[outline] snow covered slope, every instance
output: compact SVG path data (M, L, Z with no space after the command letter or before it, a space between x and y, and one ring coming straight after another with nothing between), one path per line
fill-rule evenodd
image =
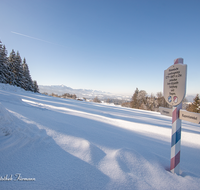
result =
M152 112L106 105L88 102L56 98L24 91L16 87L0 84L0 189L93 189L186 189L200 189L200 129L199 125L183 122L181 148L181 175L176 175L169 172L170 158L170 154L171 118Z

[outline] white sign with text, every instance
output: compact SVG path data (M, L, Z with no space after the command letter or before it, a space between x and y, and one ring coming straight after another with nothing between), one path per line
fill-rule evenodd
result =
M169 105L175 106L181 103L185 97L186 89L186 81L187 69L187 65L183 64L176 64L171 66L166 70L164 72L164 97L166 101Z
M172 117L172 109L171 108L159 107L159 110L162 115L164 115Z
M195 123L200 124L200 114L198 113L191 112L184 110L180 110L179 115L179 119Z

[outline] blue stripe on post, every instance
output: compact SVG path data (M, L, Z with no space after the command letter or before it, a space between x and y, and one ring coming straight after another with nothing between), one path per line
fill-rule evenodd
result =
M177 132L172 135L171 143L171 147L173 147L181 138L181 127L176 131Z

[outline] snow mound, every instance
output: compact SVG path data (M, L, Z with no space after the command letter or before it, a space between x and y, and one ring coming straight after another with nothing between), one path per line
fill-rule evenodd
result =
M4 90L12 92L25 92L25 90L19 87L8 84L6 84L0 83L0 90Z
M72 136L66 135L64 135L53 130L51 130L43 126L39 126L40 129L42 129L46 130L46 134L53 138L57 144L58 145L65 151L78 158L92 165L97 165L102 158L106 155L104 151L103 151L95 145L84 139Z
M122 149L115 150L111 150L99 165L99 168L102 172L110 177L111 181L108 186L108 189L125 189L131 187L133 188L131 189L156 189L159 185L159 188L164 189L168 185L166 182L160 183L165 178L166 172L163 168L162 166L155 162L153 163L146 159L140 154L138 152L131 149L125 148L120 148Z
M13 130L12 125L13 120L12 116L9 111L6 110L4 106L0 103L0 135L5 135L5 136L9 135L12 131Z

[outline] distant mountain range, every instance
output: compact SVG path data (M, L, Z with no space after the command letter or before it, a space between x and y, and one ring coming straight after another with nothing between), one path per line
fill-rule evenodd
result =
M187 102L193 102L196 95L188 95L186 96Z
M39 85L38 84L40 93L44 93L45 92L49 94L55 93L56 94L61 95L65 93L74 94L78 97L81 98L93 99L94 98L97 96L98 98L102 100L105 99L115 99L130 100L131 98L131 96L122 95L118 95L107 92L95 90L87 89L75 89L68 87L64 85Z
M92 99L96 97L97 96L100 100L109 99L117 99L126 100L130 100L132 96L122 95L118 95L107 92L95 90L89 89L75 89L68 87L64 85L39 85L39 89L40 93L44 93L45 92L49 94L55 93L56 94L61 95L65 93L74 94L79 98L83 98L83 97L88 99ZM195 95L187 95L186 98L188 102L193 102Z

